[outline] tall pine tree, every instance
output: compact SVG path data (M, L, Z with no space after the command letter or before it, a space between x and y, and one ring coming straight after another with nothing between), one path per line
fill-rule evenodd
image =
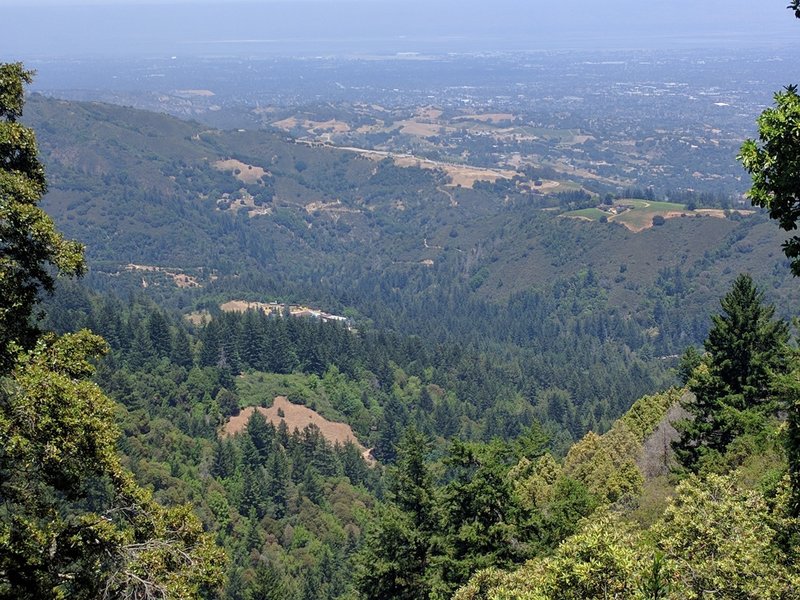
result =
M775 410L771 389L776 376L785 373L788 368L788 324L774 317L775 307L764 304L763 295L755 286L750 275L742 274L734 282L730 291L721 301L723 312L712 317L713 325L704 344L706 353L699 365L694 369L689 380L689 387L696 399L685 406L694 417L679 424L682 435L675 445L676 454L680 462L691 470L699 470L701 463L712 462L723 453L736 436L759 427L765 417Z

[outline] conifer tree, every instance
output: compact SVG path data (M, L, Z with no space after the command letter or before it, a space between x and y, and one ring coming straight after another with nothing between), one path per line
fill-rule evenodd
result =
M426 461L431 448L429 440L413 428L408 428L399 445L397 463L390 473L390 503L383 507L376 521L368 528L362 548L356 558L356 584L365 599L374 600L391 598L401 600L421 600L428 597L429 585L429 568L432 551L432 535L437 528L436 511L437 502L431 473Z
M675 445L676 455L685 467L696 471L699 461L714 461L738 434L755 429L776 408L771 392L775 376L786 372L788 365L788 326L784 321L774 318L775 307L763 304L763 292L758 291L749 275L743 274L735 280L730 291L721 301L723 312L712 317L713 325L704 344L706 353L701 363L693 372L689 382L689 387L696 399L685 406L694 417L679 424L682 436Z

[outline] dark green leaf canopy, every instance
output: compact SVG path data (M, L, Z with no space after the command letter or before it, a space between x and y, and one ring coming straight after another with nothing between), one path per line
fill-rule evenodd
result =
M35 339L36 329L30 320L40 289L51 290L54 282L51 267L58 273L69 275L81 274L84 270L83 249L80 244L66 240L57 232L51 218L37 206L46 189L43 167L39 161L35 136L32 130L18 123L24 102L23 85L31 81L32 73L25 70L20 63L0 64L0 374L9 370L15 346L30 347Z

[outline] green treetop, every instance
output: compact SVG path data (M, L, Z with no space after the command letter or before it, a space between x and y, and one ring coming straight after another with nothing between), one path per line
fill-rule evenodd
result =
M681 424L682 436L675 447L678 458L684 466L695 469L701 457L721 454L736 436L758 426L763 417L774 410L771 391L775 375L786 372L788 365L788 326L784 321L774 319L774 307L763 304L763 294L756 289L750 276L743 273L735 280L730 291L721 301L723 312L712 317L713 324L705 343L706 354L691 376L688 386L696 398L686 406L694 418Z
M15 121L22 113L24 84L32 77L20 64L0 64L0 598L30 599L158 598L195 599L219 586L224 555L203 532L201 524L187 506L165 510L123 469L116 446L118 432L112 421L114 405L89 378L93 371L91 360L106 351L105 341L86 331L60 336L39 333L30 320L40 290L53 288L53 273L79 275L84 267L81 245L63 240L51 220L37 205L46 188L33 132Z
M56 230L51 218L37 206L46 190L43 165L39 161L34 131L17 122L24 104L23 85L31 81L32 73L25 70L20 63L0 64L0 374L10 369L15 345L30 348L36 339L36 330L30 320L39 291L52 289L53 279L49 267L54 267L57 272L68 275L81 274L84 269L82 246L75 242L65 240Z
M800 216L800 99L796 86L792 85L774 95L775 106L767 109L758 117L759 142L749 139L742 146L739 159L752 178L752 186L748 194L754 205L768 208L772 219L776 219L783 230L790 231L797 229L797 221ZM794 235L784 242L784 252L791 261L792 273L800 276L800 236Z

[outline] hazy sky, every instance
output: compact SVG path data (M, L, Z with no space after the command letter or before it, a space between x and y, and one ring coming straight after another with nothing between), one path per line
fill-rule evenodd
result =
M97 56L156 56L165 55L343 53L522 50L558 48L681 48L703 46L789 45L799 38L800 24L785 7L787 0L496 0L263 0L259 2L235 0L127 0L0 0L3 24L0 49L1 59L63 58Z

